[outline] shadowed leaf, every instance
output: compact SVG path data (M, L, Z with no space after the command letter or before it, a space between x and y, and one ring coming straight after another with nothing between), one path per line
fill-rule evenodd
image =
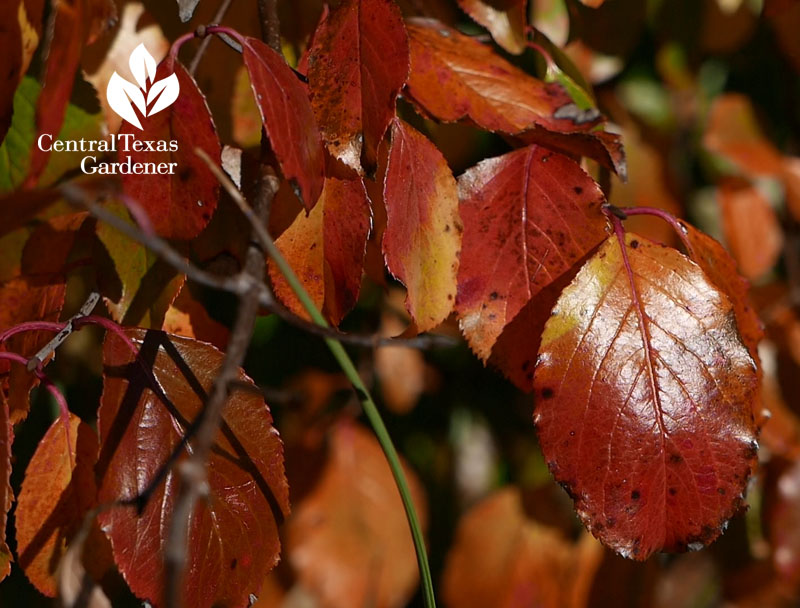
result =
M478 23L482 25L490 32L497 43L510 53L519 54L525 50L525 30L527 23L526 11L527 7L527 0L458 0L459 6Z
M277 563L279 551L278 526L288 512L288 489L283 470L283 449L268 408L257 391L235 391L226 403L221 428L207 466L209 497L195 506L187 539L187 566L182 597L187 606L205 608L218 605L245 606L249 593L255 593L268 570ZM129 349L117 335L108 334L104 348L104 386L98 418L102 446L96 470L100 481L99 501L135 498L152 479L198 414L222 363L223 355L210 345L156 331L130 330L126 332L140 350L140 357L152 371L167 400L167 404L157 397ZM159 602L163 588L163 551L178 483L177 476L170 474L156 489L139 517L134 506L109 510L99 515L102 528L111 540L116 563L132 590L140 597ZM237 380L251 384L242 371Z

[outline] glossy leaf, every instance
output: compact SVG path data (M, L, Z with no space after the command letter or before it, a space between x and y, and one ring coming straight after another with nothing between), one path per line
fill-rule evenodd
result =
M460 212L465 226L458 280L458 295L456 306L462 330L472 349L481 359L486 360L503 329L532 297L563 274L604 238L606 222L600 208L605 200L600 188L573 160L544 148L534 145L480 163L459 177Z
M542 449L552 473L573 497L578 515L596 537L624 556L644 560L655 551L697 549L713 541L740 506L757 448L752 408L757 382L755 365L737 333L731 301L712 284L698 267L676 251L628 233L623 250L615 236L610 237L563 292L545 327L535 373L536 421Z
M0 143L4 139L11 123L14 93L29 65L41 37L44 0L9 0L0 4L0 23L5 24L0 33L0 72L3 76L0 97Z
M407 86L411 99L427 114L444 121L468 120L487 130L520 135L526 143L543 143L577 154L593 157L621 174L625 172L624 154L617 135L596 130L603 120L595 109L581 111L563 87L556 83L547 84L530 76L495 54L491 48L436 21L415 19L408 23L411 57L411 71Z
M256 592L266 572L277 563L279 550L277 527L288 512L288 489L283 470L283 449L268 408L257 392L236 391L226 402L222 425L208 464L209 499L197 504L193 512L187 542L187 567L182 598L186 605L209 608L213 605L246 606L248 594ZM155 331L126 330L167 399L167 404L157 397L124 342L117 335L108 335L104 347L104 385L98 419L102 447L96 471L100 479L99 501L135 497L149 483L187 430L187 425L197 417L221 365L224 355L208 344ZM169 475L154 492L140 517L133 506L105 511L99 519L112 544L116 563L132 590L140 597L159 602L163 588L163 551L178 483L177 476ZM237 380L251 383L241 370Z
M118 160L125 163L129 156L131 163L174 163L174 174L123 174L122 179L124 192L140 204L149 217L155 232L162 237L184 239L196 237L210 221L218 202L219 183L204 161L195 152L195 148L201 148L215 163L220 164L221 148L214 124L204 97L194 80L179 62L172 62L168 59L159 65L156 75L156 83L175 75L180 86L180 94L172 105L156 113L141 118L142 130L124 121L119 133L140 139L166 142L160 151L140 150L118 150ZM172 139L177 142L176 150L169 149Z
M6 527L8 514L13 500L13 494L10 482L12 463L13 424L10 418L9 405L4 393L0 389L0 581L9 575L13 558L6 541Z
M371 222L369 202L362 179L344 180L328 178L319 201L307 216L303 210L276 242L316 305L334 325L338 325L344 316L356 304L360 289L365 249ZM308 320L309 316L274 262L269 260L269 274L276 294L283 303L296 314Z
M251 84L264 126L284 176L294 184L306 208L311 209L319 198L323 187L324 161L324 149L305 86L286 63L284 58L258 39L244 38L243 56L250 78Z
M444 320L454 307L462 228L459 216L456 182L445 160L437 148L424 136L398 118L393 124L383 193L387 216L382 246L389 271L406 286L408 293L406 306L419 331L431 329Z
M482 25L490 32L497 43L510 53L519 54L526 49L525 38L527 0L458 0L459 6L478 23Z
M179 274L156 254L105 223L98 223L96 230L99 239L113 263L113 273L117 276L107 276L104 266L98 268L99 287L112 318L119 323L160 330L168 309L180 291L186 277ZM107 207L130 222L128 214L122 203L110 202Z
M287 554L300 582L314 594L326 608L346 608L369 605L379 608L405 606L418 583L418 573L413 545L399 494L384 456L372 433L351 423L340 423L332 431L326 464L317 483L298 505L287 525ZM423 490L418 480L406 469L412 496L424 525L426 518Z
M409 67L408 39L399 9L392 0L347 0L332 10L316 29L308 57L308 79L312 107L324 141L331 155L360 173L362 154L367 171L373 170L377 161L377 148L395 112L395 99L407 79Z
M85 514L95 503L96 487L93 468L97 457L98 441L94 430L74 415L70 413L68 437L65 422L57 417L39 444L27 468L15 510L18 563L32 584L43 594L52 597L56 596L57 586L56 571L69 543L82 524Z
M58 2L53 6L49 44L46 55L43 82L43 91L36 105L36 121L37 135L58 133L61 129L84 45L92 41L112 22L116 15L115 5L109 0L76 0L72 2ZM37 146L32 148L29 170L24 183L27 188L37 184L51 153L43 150Z

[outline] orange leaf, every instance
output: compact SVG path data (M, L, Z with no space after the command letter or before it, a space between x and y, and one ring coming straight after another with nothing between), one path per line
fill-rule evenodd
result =
M340 423L332 431L328 461L317 484L296 508L287 526L287 545L288 555L301 583L319 599L321 608L349 608L368 605L377 608L391 608L405 605L418 583L418 573L414 548L400 497L388 465L377 441L370 432L351 423ZM425 500L419 481L406 469L412 495L424 528L426 519Z
M697 266L676 251L627 234L624 250L614 236L607 240L564 291L544 329L535 376L536 411L535 418L544 455L555 478L570 492L581 520L600 540L624 556L644 560L655 551L697 549L713 541L739 507L757 450L756 431L751 408L757 386L755 365L736 330L732 305Z
M406 306L419 331L431 330L447 317L454 305L462 227L458 209L457 186L448 165L439 151L428 139L397 118L393 125L384 188L387 221L382 244L387 266L391 273L406 285L408 292Z
M321 197L313 209L307 214L302 210L288 229L277 239L276 244L288 261L318 308L322 310L333 324L337 325L357 302L359 292L367 238L370 227L370 208L362 179L344 180L327 177ZM311 318L271 259L268 268L276 295L294 313L306 319Z
M57 588L56 570L67 549L67 545L83 523L84 515L95 504L96 488L93 469L97 455L98 443L95 431L73 414L69 416L69 437L64 421L59 418L54 421L40 442L26 470L15 513L16 521L17 554L20 566L33 585L44 595L55 597Z

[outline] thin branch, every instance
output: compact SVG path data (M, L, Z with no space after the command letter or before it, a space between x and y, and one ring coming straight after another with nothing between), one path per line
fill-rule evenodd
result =
M26 367L29 372L40 366L71 334L75 328L73 323L78 319L90 315L99 301L100 295L96 292L92 292L76 314L67 321L65 326L43 347L32 357L29 360Z
M261 24L262 39L276 52L281 53L280 31L277 4L277 0L258 0L258 4L259 16Z
M190 62L188 69L189 74L194 75L200 62L208 47L211 41L211 37L204 36L197 51ZM225 15L230 7L232 0L223 0L213 18L212 19L212 25L217 25L223 20Z
M350 357L340 341L335 338L325 338L326 343L340 367L352 385L360 401L364 412L371 424L392 472L405 509L417 557L426 608L435 608L435 597L423 534L405 475L397 452L376 405ZM224 173L214 166L212 170L250 222L254 233L276 265L314 322L321 327L328 327L327 322L306 291L295 273L283 256L266 229L266 224L248 205L241 193Z

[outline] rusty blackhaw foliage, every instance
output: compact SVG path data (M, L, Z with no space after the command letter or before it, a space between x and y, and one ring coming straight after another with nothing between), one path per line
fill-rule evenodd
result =
M283 448L267 406L257 392L236 392L226 403L222 425L208 465L209 498L195 507L188 536L185 588L182 596L187 605L209 608L215 605L244 606L249 593L256 592L266 572L277 563L279 551L278 526L289 512L288 490L283 467ZM120 336L108 335L104 348L104 385L98 420L101 448L96 469L100 480L99 501L133 498L144 491L197 416L222 362L223 354L207 344L154 331L131 329L125 333L141 349L138 362ZM163 585L163 550L179 479L170 473L154 490L141 515L132 506L105 511L100 516L101 527L111 540L115 561L130 587L140 597L160 602ZM241 371L239 381L251 382Z
M392 0L348 0L332 10L316 29L308 57L308 74L311 103L324 140L331 154L359 173L363 157L365 169L372 170L377 163L377 148L395 112L395 100L408 75L408 42L400 11Z
M125 174L122 181L125 193L140 204L147 213L157 234L168 238L187 239L197 236L209 222L217 205L219 183L202 158L194 150L200 147L214 162L219 163L221 148L214 124L204 97L194 80L180 63L169 58L158 66L154 83L160 81L174 73L177 77L181 92L173 104L155 114L141 118L141 130L124 121L119 133L134 134L139 138L154 141L178 141L177 149L168 148L154 151L146 149L118 150L122 161L130 155L131 162L154 163L174 163L174 174Z
M535 376L536 422L542 448L554 476L572 496L581 519L597 537L626 557L643 560L656 551L698 549L715 539L739 507L757 448L751 404L757 384L755 365L737 331L733 305L696 265L675 251L628 234L623 247L615 236L609 238L562 293L543 332Z
M485 160L459 178L460 211L464 227L456 306L462 331L476 354L486 361L503 329L538 292L555 281L604 238L606 222L601 210L604 197L598 186L573 160L543 147L532 145L497 158Z
M389 271L407 286L408 294L406 305L419 331L431 330L447 317L455 304L456 282L462 227L458 209L458 196L456 182L442 154L427 138L397 118L393 124L383 194L386 210L386 226L383 238L383 250Z
M285 177L292 181L306 208L310 210L316 203L323 189L324 153L322 142L305 86L286 63L283 57L259 40L247 37L243 42L243 58L250 77L251 85L264 127Z

